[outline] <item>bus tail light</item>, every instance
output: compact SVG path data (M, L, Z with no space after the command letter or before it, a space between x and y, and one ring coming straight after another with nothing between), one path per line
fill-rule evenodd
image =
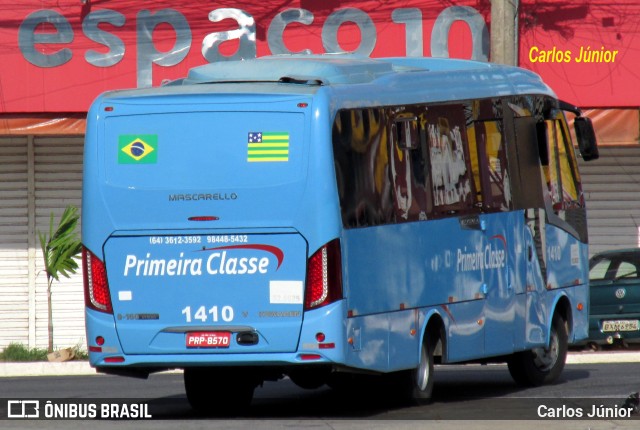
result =
M322 356L318 354L301 354L297 357L301 360L304 361L310 361L321 360L322 358Z
M324 306L334 302L342 298L341 254L340 249L340 241L335 239L322 247L313 255L308 259L307 280L305 295L304 306L305 310L309 310Z
M83 263L85 299L86 306L97 311L108 313L113 313L110 297L110 293L108 283L105 264L87 249L83 247L83 251L82 255Z

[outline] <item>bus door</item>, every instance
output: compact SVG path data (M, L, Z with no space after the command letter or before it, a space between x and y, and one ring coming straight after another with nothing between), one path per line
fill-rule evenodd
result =
M547 288L555 288L587 283L586 274L583 268L587 266L587 253L586 249L587 235L586 212L574 150L566 124L559 112L554 119L549 119L540 125L547 147L547 159L543 161L543 171L548 191L546 204L547 220L545 227L545 245L544 253L547 269Z

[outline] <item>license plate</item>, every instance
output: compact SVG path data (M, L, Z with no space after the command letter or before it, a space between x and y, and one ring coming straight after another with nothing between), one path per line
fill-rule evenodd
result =
M186 346L189 348L229 348L231 337L231 332L192 332L187 334L186 341Z
M639 331L639 320L614 320L612 321L603 321L603 332L608 332L631 331Z

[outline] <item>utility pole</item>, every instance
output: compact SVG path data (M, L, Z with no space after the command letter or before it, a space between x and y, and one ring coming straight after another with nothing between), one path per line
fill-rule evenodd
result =
M518 65L518 20L519 0L491 0L490 57L491 62L509 65Z

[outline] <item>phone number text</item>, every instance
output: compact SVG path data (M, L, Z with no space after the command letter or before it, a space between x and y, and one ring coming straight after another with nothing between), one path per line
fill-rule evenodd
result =
M179 245L200 244L205 243L209 244L222 243L248 243L248 235L211 235L209 236L153 236L149 237L149 243L152 245Z

